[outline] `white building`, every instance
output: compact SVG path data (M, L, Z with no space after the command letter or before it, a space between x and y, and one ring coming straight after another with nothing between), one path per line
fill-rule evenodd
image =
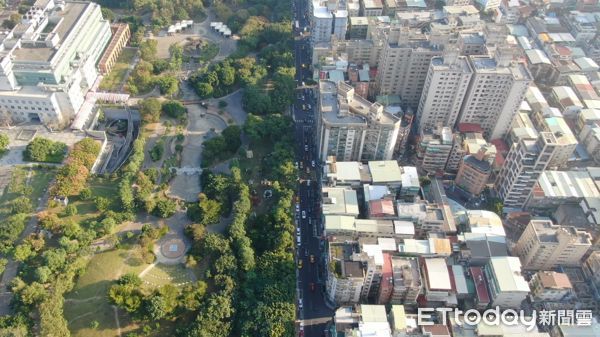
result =
M592 246L590 234L572 227L564 227L553 223L551 219L547 218L532 219L519 239L513 249L513 253L520 258L524 269L537 270L550 270L559 266L580 266L582 258Z
M468 91L465 96L459 118L459 123L473 123L481 126L487 139L495 139L502 138L509 130L513 119L518 110L532 80L531 76L524 64L512 62L512 55L503 49L499 47L494 58L486 56L469 56L469 60L474 71Z
M345 39L348 23L348 12L346 6L346 2L343 0L313 0L309 2L311 15L311 41L313 44L321 42L330 42L332 35L341 40Z
M546 168L552 157L556 146L556 138L553 133L544 132L540 132L537 139L524 138L513 144L497 177L495 183L495 188L499 196L504 202L505 207L522 208L525 204L533 187L540 175Z
M442 54L442 50L441 46L431 43L425 36L417 34L406 27L391 29L388 39L381 54L378 71L377 82L380 95L398 95L401 97L403 106L416 110L418 106L428 72L431 59Z
M488 288L492 307L498 306L502 309L508 309L510 308L517 309L521 307L521 303L525 300L530 291L529 285L521 274L521 265L519 258L507 256L505 257L492 257L489 262L484 268L484 273L487 280Z
M447 54L442 57L436 57L432 58L420 101L417 113L417 117L419 122L419 133L421 133L426 129L433 129L443 126L453 127L458 118L462 103L468 88L473 72L471 65L465 57Z
M52 127L61 127L69 123L79 111L85 100L84 96L97 79L98 73L96 67L106 46L111 38L111 31L108 21L103 20L99 4L84 2L63 2L57 3L53 0L38 0L23 17L22 21L11 30L0 34L0 118L5 122L37 121Z
M320 81L318 97L317 142L319 146L319 155L324 162L329 156L335 156L338 161L346 161L391 160L397 139L401 121L398 117L386 112L380 103L372 103L354 93L354 88L343 82L336 83L329 81Z

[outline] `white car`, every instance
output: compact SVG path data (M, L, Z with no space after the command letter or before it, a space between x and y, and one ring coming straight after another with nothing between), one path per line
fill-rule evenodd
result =
M301 212L302 218L302 219L306 219L306 212L304 210Z
M298 227L297 226L296 232L299 237L301 234L300 228Z
M303 309L303 303L302 299L298 299L298 309L301 310Z
M311 166L314 168L316 164L314 160L311 161Z
M300 210L299 204L296 204L296 212L299 212Z

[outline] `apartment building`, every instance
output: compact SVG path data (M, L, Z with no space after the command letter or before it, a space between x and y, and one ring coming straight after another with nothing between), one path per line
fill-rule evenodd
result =
M492 165L496 155L496 149L494 145L488 142L482 137L481 133L468 133L463 136L463 149L466 154L461 160L459 166L457 175L455 179L455 184L464 190L474 195L479 195L485 189L492 171Z
M517 208L523 208L535 183L541 174L545 170L553 155L556 145L556 138L553 133L541 132L536 139L530 138L523 138L514 143L508 153L497 177L494 186L499 196L504 202L504 207Z
M427 129L435 129L439 127L446 126L453 127L458 119L463 100L467 91L473 72L472 68L466 57L450 53L446 53L443 57L433 57L431 61L417 111L417 116L420 134Z
M505 257L492 257L489 262L483 269L485 277L487 281L489 295L492 307L498 306L502 309L517 309L521 307L521 303L525 300L530 291L529 285L525 280L521 273L521 264L518 257L507 256Z
M509 131L512 121L517 112L531 82L532 78L524 64L512 62L512 54L503 47L496 50L495 57L483 56L469 56L469 61L474 71L472 76L470 85L464 99L459 118L459 122L477 124L483 128L485 137L490 140L501 138Z
M579 266L583 257L592 245L592 238L590 234L584 231L578 230L574 227L570 227L555 225L551 219L547 218L536 218L532 219L520 237L513 249L513 253L520 258L524 269L535 270L550 270L559 266Z
M567 275L566 274L552 271L540 271L534 274L529 284L532 295L536 301L550 301L557 302L568 299L570 297L574 294L572 285Z
M359 302L362 289L364 284L365 274L362 263L358 261L353 261L351 257L359 248L354 244L341 244L333 243L328 246L328 255L330 268L327 268L328 275L326 283L326 291L328 299L333 302L339 304L354 304Z
M391 304L416 304L417 298L422 292L422 286L419 266L417 258L411 257L401 257L393 256L391 260L393 276L393 290L390 301Z
M424 35L416 33L407 27L399 27L390 31L387 41L382 51L378 69L377 84L380 95L400 95L403 106L417 111L429 69L431 58L442 55L442 50L441 46L431 43Z
M550 108L535 112L531 116L532 121L538 131L545 132L549 132L555 135L557 142L553 156L548 164L548 167L558 168L563 167L570 161L578 144L578 141L564 117L555 109ZM554 111L556 113L547 113L544 111Z
M73 119L83 105L85 95L97 79L98 73L96 67L106 46L111 38L110 24L102 16L99 4L87 2L56 2L52 0L38 0L23 16L22 20L11 30L0 33L0 120L13 123L29 121L41 123L54 128L64 127Z
M311 41L313 45L320 42L330 42L332 35L341 40L345 39L348 23L348 11L346 5L346 1L342 0L311 0L309 3L309 11L311 14Z
M454 140L454 136L450 127L445 127L432 130L424 130L417 145L417 157L421 163L421 168L430 173L436 173L445 169L448 158L453 148Z
M381 16L383 12L383 5L382 0L361 0L360 2L362 15L367 17L372 16Z
M397 139L400 126L400 119L384 110L383 106L378 103L372 103L354 93L354 88L343 82L336 83L329 81L320 81L318 97L317 139L319 156L325 161L330 156L335 156L338 161L346 161L391 160Z

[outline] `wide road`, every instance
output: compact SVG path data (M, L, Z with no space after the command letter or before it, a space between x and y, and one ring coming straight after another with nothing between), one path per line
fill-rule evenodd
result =
M300 181L297 194L296 221L299 231L299 245L296 237L298 274L297 282L298 304L298 331L300 336L315 337L328 336L326 332L327 325L331 320L333 312L325 303L325 291L326 261L323 253L324 243L321 239L322 229L320 207L320 192L321 164L317 157L317 151L315 129L315 94L312 88L306 88L304 81L313 78L310 68L312 53L309 39L303 30L310 31L307 12L308 0L296 0L293 2L295 43L294 50L295 55L296 77L299 89L296 91L297 99L293 109L293 116L295 124L297 163L300 173Z

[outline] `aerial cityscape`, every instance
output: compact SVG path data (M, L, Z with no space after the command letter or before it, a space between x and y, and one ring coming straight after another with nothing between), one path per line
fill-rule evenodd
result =
M0 0L0 337L600 337L600 0Z

